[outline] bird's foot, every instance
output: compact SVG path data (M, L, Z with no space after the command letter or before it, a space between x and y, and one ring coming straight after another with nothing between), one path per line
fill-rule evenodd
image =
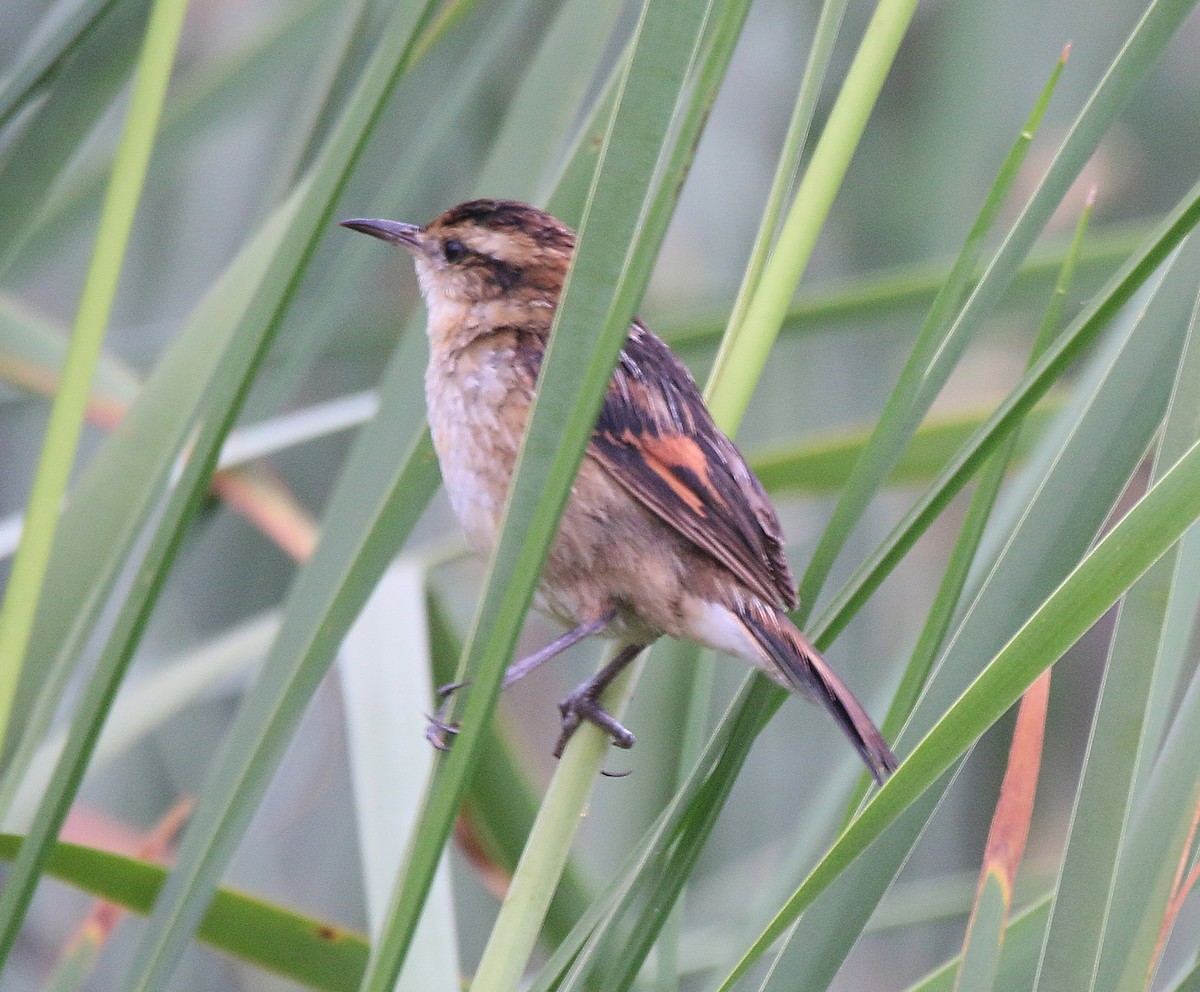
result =
M635 736L602 707L599 701L601 687L586 683L559 703L562 732L553 753L556 758L561 758L567 744L583 721L589 722L608 734L615 746L624 749L631 749L636 741Z
M426 714L426 719L429 721L425 731L426 738L435 749L445 752L449 751L454 737L459 731L461 725L457 722L451 722L444 719L452 694L470 683L465 681L444 685L438 689L436 695L441 702L433 715Z

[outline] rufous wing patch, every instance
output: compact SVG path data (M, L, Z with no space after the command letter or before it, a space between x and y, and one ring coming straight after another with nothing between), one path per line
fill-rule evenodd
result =
M617 366L593 435L590 453L621 486L661 520L732 572L747 588L767 601L790 607L795 605L795 586L783 549L782 534L770 502L734 445L714 423L691 376L664 343L635 322Z

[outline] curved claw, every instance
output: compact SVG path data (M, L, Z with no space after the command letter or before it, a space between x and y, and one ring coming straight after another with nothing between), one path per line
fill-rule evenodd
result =
M434 748L443 752L449 752L454 734L458 734L460 725L456 722L452 723L440 719L438 715L425 715L429 722L425 730L425 737Z
M473 680L467 680L449 683L438 688L435 693L438 699L445 701L457 691L470 685Z
M460 725L456 722L450 722L445 719L445 713L453 693L469 684L469 680L446 684L436 690L436 697L442 701L434 715L425 714L428 721L424 736L435 749L445 752L449 751L452 739L459 731Z
M582 722L586 720L608 734L613 744L621 749L631 749L636 742L635 736L602 707L598 699L599 693L590 686L586 685L567 697L559 704L562 721L562 731L553 753L556 758L561 758L567 744Z

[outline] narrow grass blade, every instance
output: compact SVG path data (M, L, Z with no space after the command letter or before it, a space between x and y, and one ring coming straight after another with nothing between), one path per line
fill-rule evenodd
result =
M1045 671L1033 684L1021 701L1007 767L988 837L977 897L968 925L955 986L956 992L986 992L994 988L1011 907L1014 881L1024 851L1037 786L1050 685L1050 671Z
M307 56L313 34L321 29L319 12L325 0L299 0L279 12L275 21L217 67L173 81L171 97L165 108L155 151L155 167L167 172L180 161L197 134L235 113L272 84L272 66L290 65ZM11 281L34 272L50 258L68 248L81 224L86 222L103 192L104 181L111 169L111 148L85 145L81 159L44 192L48 194L41 208L22 229L12 224L0 249L0 272Z
M371 60L327 148L315 165L295 215L284 231L286 250L271 257L260 286L238 328L235 348L223 356L206 398L208 416L202 420L174 492L170 495L151 538L134 594L127 596L81 710L76 746L68 745L60 789L48 795L43 829L50 835L69 798L71 779L78 780L115 684L120 678L182 536L184 526L199 505L221 442L236 416L246 392L332 206L395 80L408 67L409 44L425 8L401 7L382 34L379 55ZM166 972L191 933L191 927L174 926L173 906L165 905L149 929L136 965L144 972L135 984L142 987L154 980L157 969ZM188 838L197 836L190 828L181 847L181 861L188 851ZM197 909L190 921L194 925L200 915Z
M752 469L769 492L774 494L823 495L840 491L871 435L870 427L839 429L807 436L803 441L789 446L751 452L748 456ZM893 488L928 484L944 470L953 457L986 421L994 405L983 408L943 411L926 418L887 479L887 484ZM1016 437L1014 457L1020 460L1028 455L1035 442L1063 411L1063 397L1059 396L1045 401L1027 415L1022 430Z
M591 430L618 351L624 341L635 303L644 287L665 223L655 217L660 229L647 235L652 205L668 215L673 204L656 205L657 166L672 154L668 131L709 12L708 2L691 2L684 6L652 0L643 10L634 49L580 229L579 240L540 375L538 393L506 509L502 534L490 566L487 586L465 654L465 669L474 679L456 743L434 779L397 888L387 930L362 986L365 991L390 989L404 961L431 876L470 775L474 755L495 705L500 681ZM582 727L566 757L583 762L582 748L596 737ZM514 982L524 964L524 949L512 946L509 961L520 957Z
M33 100L41 88L45 86L59 66L77 50L113 6L117 5L115 0L59 0L47 13L0 85L0 127L4 127Z
M538 0L534 3L489 10L489 28L453 80L440 92L437 109L395 152L384 180L355 195L354 212L367 216L394 216L397 211L411 211L411 190L421 187L424 177L437 172L460 139L461 120L479 101L493 99L494 77L515 57L551 10L553 0ZM289 330L285 347L280 347L275 366L265 369L250 402L252 411L274 411L284 404L311 370L313 356L322 354L344 330L347 320L356 321L364 308L361 287L370 283L378 263L377 247L362 238L340 240L334 262L322 274L322 285L311 305L289 315ZM403 334L419 334L424 325L424 312L419 312L404 325ZM395 300L388 296L383 304L390 319L394 319ZM507 117L495 120L501 136L511 128ZM421 36L427 39L436 27L431 24ZM420 404L420 391L414 394L414 412ZM487 131L481 127L478 139L486 143ZM495 189L485 187L482 192L495 195Z
M45 583L62 502L82 428L90 388L149 161L186 8L186 0L160 0L155 5L147 28L122 138L65 361L60 389L52 407L41 457L30 496L24 528L0 612L0 738L6 738L9 717ZM59 800L57 816L46 802L40 824L41 836L25 844L0 895L0 968L6 960L25 915L41 868L66 806Z
M1168 597L1167 618L1159 646L1155 683L1166 682L1172 687L1168 696L1161 685L1153 690L1152 717L1144 726L1145 748L1157 758L1140 778L1133 817L1122 848L1101 957L1098 984L1113 988L1141 988L1171 893L1176 866L1189 847L1192 811L1200 795L1200 786L1194 761L1189 761L1199 746L1194 739L1200 727L1200 688L1196 683L1190 637L1180 635L1195 629L1199 588L1194 577L1200 565L1197 540L1200 528L1192 528L1180 547L1176 572ZM1178 707L1169 705L1178 696ZM1169 672L1172 678L1157 678ZM1159 711L1170 706L1169 714Z
M487 883L489 877L500 876L494 890L500 899L510 880L541 805L542 789L536 787L527 769L522 766L511 746L511 734L502 729L502 713L489 729L479 756L478 765L460 813L460 829L465 818L472 840L465 847L478 846L483 864L473 858L477 870ZM549 907L543 931L546 939L556 946L588 908L594 896L581 866L575 858L567 862ZM463 647L437 597L430 594L428 608L435 685L451 683Z
M421 801L420 791L437 756L424 737L426 719L413 700L433 698L423 572L415 562L401 560L386 570L345 639L339 661L367 903L372 934L377 940L385 919L390 888ZM416 933L415 945L396 987L400 991L454 987L460 974L449 864L444 858L438 869ZM400 644L406 646L403 658L389 658ZM396 769L407 769L410 773L397 777Z
M931 371L928 388L919 393L921 405L929 405L968 337L984 313L991 309L1007 289L1034 240L1143 78L1195 4L1193 0L1155 0L1149 7L1079 114L1047 171L967 301L946 332L942 357ZM831 565L833 556L822 551L815 569L809 567L813 578L802 581L801 593L811 599ZM829 528L824 542L831 551L844 540L844 532L857 516L848 512L840 528Z
M1200 516L1200 446L1195 444L1097 545L1032 616L925 737L841 837L773 923L720 986L729 990L748 966L852 860L868 848L917 796L933 785L968 750L973 741L1008 709L1043 671L1047 670Z
M881 318L893 319L908 308L929 307L949 276L952 260L896 266L871 272L852 279L802 287L787 311L781 331L782 336L828 333L832 324L842 331L860 330L864 321ZM1144 222L1133 225L1110 225L1092 228L1078 262L1078 281L1092 288L1141 247L1152 232ZM1012 281L1009 294L1023 300L1042 300L1052 289L1070 246L1059 239L1048 239L1047 243L1031 250ZM727 323L721 314L664 315L655 320L656 332L666 339L678 354L718 345Z
M60 508L82 426L92 379L149 161L186 6L185 0L158 0L148 24L125 125L101 219L64 366L61 386L51 410L42 454L30 496L21 544L15 557L0 616L0 741L6 736L8 720L50 556ZM0 961L5 956L13 935L7 928L0 936ZM10 880L5 893L16 901L19 887ZM17 904L0 901L0 917Z
M334 992L352 992L366 964L369 948L365 937L336 925L296 914L247 895L224 889L217 891L197 931L198 940L255 965L310 987ZM94 896L105 899L137 914L148 915L167 876L166 867L84 846L61 842L56 844L46 866L47 874ZM0 835L0 859L12 861L19 848L21 837L5 834Z
M722 9L718 18L697 36L698 54L693 55L696 79L689 83L690 93L679 96L673 115L675 132L671 145L660 157L656 192L642 236L646 243L657 244L665 233L670 206L684 178L709 108L723 77L746 14L747 4L733 4ZM569 748L552 786L559 801L540 815L534 830L543 829L531 839L521 862L531 867L524 881L518 871L510 896L518 906L516 891L519 883L526 881L525 892L534 892L545 885L543 873L546 863L557 864L565 860L567 844L574 832L581 807L571 808L585 796L598 766L598 760L584 753L580 744L574 757ZM488 948L499 948L498 983L514 982L513 971L520 964L511 933L522 932L524 945L529 947L541 914L545 895L524 905L525 922L511 923L502 916ZM617 988L631 983L663 920L659 917L641 933L641 945L629 954L627 948L610 957L620 961L620 968L608 975ZM486 955L479 969L485 983L491 983L494 976L486 969L491 963ZM670 877L681 880L686 874L674 874ZM553 839L553 843L541 843L543 838Z
M110 111L133 72L151 4L147 0L125 1L113 8L89 30L79 49L56 70L54 82L42 100L20 123L17 136L5 149L0 168L0 215L6 217L6 242L0 254L8 258L31 228L84 143Z
M1064 60L1059 59L1018 137L1005 158L946 281L934 301L898 381L881 414L872 437L855 466L800 584L800 599L814 602L843 546L962 355L974 328L957 335L959 310L973 280L975 270L983 251L984 242L1017 178L1021 164L1039 126L1062 71Z
M954 615L958 611L970 568L976 560L985 530L1022 433L1016 430L980 473L963 525L909 664L885 722L885 736L898 731L909 714L935 660L942 647ZM1064 302L1094 203L1094 196L1088 202L1077 225L1072 249L1068 254L1036 336L1027 368L1042 356L1058 332Z
M1088 988L1093 988L1103 950L1105 926L1113 896L1120 847L1132 809L1139 762L1147 760L1142 732L1152 683L1147 645L1160 645L1169 588L1174 575L1178 551L1177 547L1140 580L1126 596L1113 638L1072 819L1072 826L1057 887L1037 987L1044 992L1086 976ZM1165 432L1156 457L1154 480L1196 441L1196 425L1200 410L1200 346L1192 332L1181 363ZM1200 244L1193 238L1182 248L1172 276L1178 271L1184 285L1193 287L1200 267ZM1194 324L1195 314L1184 310L1176 319ZM1164 282L1163 293L1173 288Z
M996 987L1004 989L1023 989L1031 987L1035 977L1040 948L1048 919L1050 900L1048 896L1036 901L1013 916L1005 931L996 976ZM952 992L961 957L955 957L908 988L907 992Z
M1154 271L1200 222L1200 186L1194 187L1141 251L1128 261L1075 320L1068 326L975 436L963 447L922 498L910 510L883 543L859 567L824 612L824 618L815 624L822 636L833 639L952 498L976 472L996 444L1006 436L1096 338L1118 312L1151 277Z
M719 376L727 365L737 372L728 385L710 395L710 406L716 420L724 425L739 423L765 363L832 203L916 8L915 0L881 0L872 16L789 210L770 259L766 262L746 310L745 321L729 328L715 363L714 374Z
M88 985L102 952L125 914L123 908L108 900L98 900L90 908L59 955L57 963L45 985L45 992L78 992ZM162 815L149 832L139 835L133 855L139 859L161 862L170 854L174 839L190 814L192 803L190 797L182 797Z
M263 668L263 674L247 696L215 766L179 852L177 864L157 904L141 960L136 964L138 988L152 988L170 969L199 920L313 691L330 663L344 633L392 557L406 539L437 486L438 476L428 435L423 433L398 465L377 457L384 444L394 446L393 428L387 417L404 398L396 383L409 387L410 362L397 363L383 394L380 415L364 432L327 513L322 540L307 567L301 572L285 606L285 622Z
M1090 926L1103 928L1098 936L1056 934L1053 926L1047 939L1046 954L1053 938L1096 956L1094 987L1140 988L1152 978L1158 952L1156 927L1169 911L1170 887L1165 866L1187 858L1188 808L1195 809L1198 785L1192 768L1181 773L1165 751L1155 759L1163 717L1155 710L1165 702L1160 682L1176 683L1180 646L1170 642L1169 625L1180 604L1189 607L1195 595L1184 564L1194 549L1182 541L1130 592L1122 610L1081 783L1067 853L1063 868L1052 921L1074 919L1087 934ZM1200 404L1200 344L1197 340L1200 300L1191 314L1191 334L1176 384L1171 410L1156 457L1155 473L1196 438ZM1092 824L1099 837L1084 839L1087 811L1089 777L1092 790L1107 789L1114 805L1124 797L1126 823L1117 832L1113 805L1104 806L1104 825ZM1161 790L1162 774L1172 777L1170 800ZM1102 919L1093 905L1077 901L1089 897L1104 905ZM1122 684L1132 685L1128 698L1121 698ZM1067 894L1074 894L1075 906L1062 905ZM1152 666L1147 664L1148 645L1154 645ZM1078 860L1086 854L1096 858L1096 865ZM1150 794L1148 783L1157 783L1157 794ZM1176 727L1184 716L1182 709L1175 716Z
M169 659L157 670L125 685L115 701L93 755L91 769L102 767L156 729L162 727L225 680L250 668L263 657L278 629L278 616L270 614L254 618L225 632L220 636L181 657ZM38 748L20 785L3 828L12 832L26 832L65 745L68 727L55 729Z
M963 451L933 484L927 494L855 576L827 614L811 629L819 648L825 646L861 605L863 590L874 590L939 511L934 510L963 486L976 465L1001 442L1008 419L1017 409L1028 409L1096 335L1200 219L1200 191L1194 189L1138 257L1130 260L1088 312L1081 314ZM686 855L689 845L701 846L706 836L703 824L714 819L756 736L784 699L784 693L761 681L747 682L712 736L701 760L631 859L631 866L658 863L670 849ZM619 919L633 901L635 867L610 888L596 912L589 912L548 963L533 990L539 992L555 986L555 977L567 968L585 946L589 952L597 945L602 921ZM1116 410L1131 408L1145 414L1143 439L1150 434L1158 416L1136 387L1125 383L1117 387ZM1092 535L1096 532L1125 482L1116 470L1110 495L1096 494ZM1058 542L1044 564L1053 563L1050 589L1061 577L1072 550ZM1147 361L1144 355L1132 353L1121 377L1143 375ZM1055 498L1053 485L1038 497L1063 513L1065 504ZM1025 571L1009 577L1015 589L1031 586L1032 575ZM1084 431L1079 445L1092 461L1096 443ZM1129 458L1136 464L1145 441L1131 440ZM1108 427L1130 441L1127 422ZM898 852L892 873L899 870L908 850ZM914 844L924 823L917 818L910 842ZM1074 553L1080 555L1092 539L1088 533ZM1080 476L1076 468L1068 465L1063 474L1068 478ZM1054 531L1062 530L1062 519L1045 524ZM1040 567L1035 563L1021 562L1020 570ZM1072 512L1069 518L1078 525L1082 518ZM966 669L976 672L973 658ZM977 637L979 644L991 642Z
M547 174L562 150L558 145L579 112L590 76L578 68L598 65L622 6L615 0L576 2L563 3L543 39L536 58L514 96L509 115L482 171L490 189L480 191L539 203L553 187ZM539 176L536 163L546 163ZM583 174L584 170L574 167L571 171ZM609 115L600 114L601 119L607 121Z
M838 32L847 6L846 0L826 0L822 5L801 83L766 205L735 302L727 324L729 330L723 339L710 385L720 381L721 355L742 331L747 315L756 296L771 251L777 236L786 198L794 183L802 151L807 142L818 97L826 77ZM739 416L732 419L732 424L741 420Z
M63 328L30 311L17 299L3 294L0 298L0 379L18 388L46 396L52 395L58 388L67 345L67 335ZM88 419L105 424L115 423L137 394L141 384L131 367L103 351L99 356L87 412Z
M83 472L62 515L46 581L56 594L41 601L30 644L30 655L42 661L23 672L14 710L13 731L5 743L11 748L0 789L0 812L6 809L32 755L48 729L80 655L127 562L132 549L152 515L191 433L208 384L215 376L222 355L232 346L233 329L263 274L269 253L280 246L290 207L280 211L197 308L192 322L152 374L123 422L122 431L109 437Z
M1200 803L1200 780L1193 760L1200 743L1200 678L1193 674L1141 798L1123 848L1116 885L1131 885L1130 892L1118 889L1108 922L1106 946L1102 949L1099 978L1121 992L1146 989L1159 963L1155 958L1162 927L1167 920L1179 867L1192 853L1195 811Z
M1005 632L1017 630L1033 614L1094 539L1154 433L1165 407L1181 344L1181 327L1143 317L1105 365L1100 381L1084 391L1074 429L1055 457L1052 470L1039 467L1039 484L1009 532L1005 548L949 644L947 655L916 711L908 732L933 724L1004 641ZM924 821L907 819L896 827L906 842L879 848L855 874L854 884L842 879L823 905L843 922L837 941L821 940L812 918L805 918L789 951L794 967L802 967L813 988L830 979L855 937L849 919L864 927L874 905L918 838ZM838 868L814 890L808 887L830 864L828 855L766 930L731 975L731 979L797 919L798 895L806 890L813 899L835 875L851 867L849 856L838 860ZM1098 451L1104 451L1110 473L1103 479L1092 475L1084 485L1083 466L1093 465ZM926 785L941 779L954 762L947 762ZM1138 423L1132 423L1128 406L1138 405ZM941 796L941 784L932 793Z

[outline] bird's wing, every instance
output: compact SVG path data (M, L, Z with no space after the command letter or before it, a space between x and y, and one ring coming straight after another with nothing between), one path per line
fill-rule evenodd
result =
M793 608L798 604L795 583L786 559L780 525L767 495L732 442L716 427L689 372L660 339L635 322L617 365L600 414L589 451L620 485L668 525L713 557L765 601Z

